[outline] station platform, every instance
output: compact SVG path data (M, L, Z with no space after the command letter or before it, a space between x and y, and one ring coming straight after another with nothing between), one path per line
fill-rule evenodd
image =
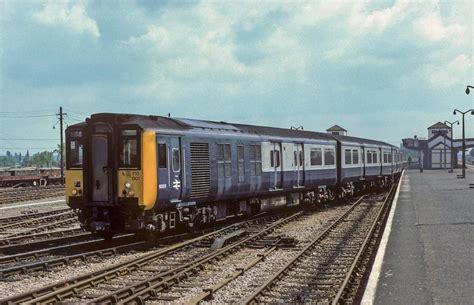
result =
M474 188L469 188L469 183L474 181L474 168L467 168L466 179L456 179L461 172L458 168L452 174L444 170L426 170L422 173L417 170L407 170L403 175L396 202L391 211L378 253L362 300L362 304L474 304Z

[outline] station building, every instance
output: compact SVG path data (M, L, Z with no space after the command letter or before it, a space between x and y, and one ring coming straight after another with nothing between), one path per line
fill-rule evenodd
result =
M346 136L347 134L347 130L338 125L334 125L326 130L327 133L330 134Z
M403 139L403 146L406 148L418 151L420 157L423 161L423 168L428 169L449 169L451 166L451 162L453 162L454 167L457 167L458 161L458 152L460 152L462 148L462 138L458 139L453 139L452 128L442 122L438 122L427 128L428 134L427 139L421 138L411 138ZM466 149L474 147L474 138L466 138Z

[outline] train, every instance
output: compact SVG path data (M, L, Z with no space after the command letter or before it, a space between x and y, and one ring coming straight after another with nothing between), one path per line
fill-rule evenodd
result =
M238 216L249 216L279 208L306 204L310 205L345 197L372 188L381 188L390 184L399 176L403 168L401 153L397 147L381 141L309 131L202 120L146 115L111 113L98 113L92 115L83 122L68 127L65 135L66 147L65 191L67 204L78 212L80 221L86 229L96 234L108 236L124 232L145 232L157 235L180 229L193 229Z

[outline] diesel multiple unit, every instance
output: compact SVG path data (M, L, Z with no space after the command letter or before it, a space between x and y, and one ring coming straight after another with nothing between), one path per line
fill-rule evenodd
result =
M80 220L88 230L101 234L147 231L162 232L181 227L194 227L241 215L251 215L278 207L313 203L345 196L364 189L389 184L402 170L401 156L397 147L379 141L307 131L187 119L181 119L156 116L100 113L93 115L82 123L70 126L66 132L66 199L69 206L80 211Z

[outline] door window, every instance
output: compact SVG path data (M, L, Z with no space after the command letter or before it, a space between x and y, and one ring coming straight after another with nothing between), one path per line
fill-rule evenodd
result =
M172 151L172 168L174 172L179 172L180 170L180 156L179 149L177 148L173 148Z

